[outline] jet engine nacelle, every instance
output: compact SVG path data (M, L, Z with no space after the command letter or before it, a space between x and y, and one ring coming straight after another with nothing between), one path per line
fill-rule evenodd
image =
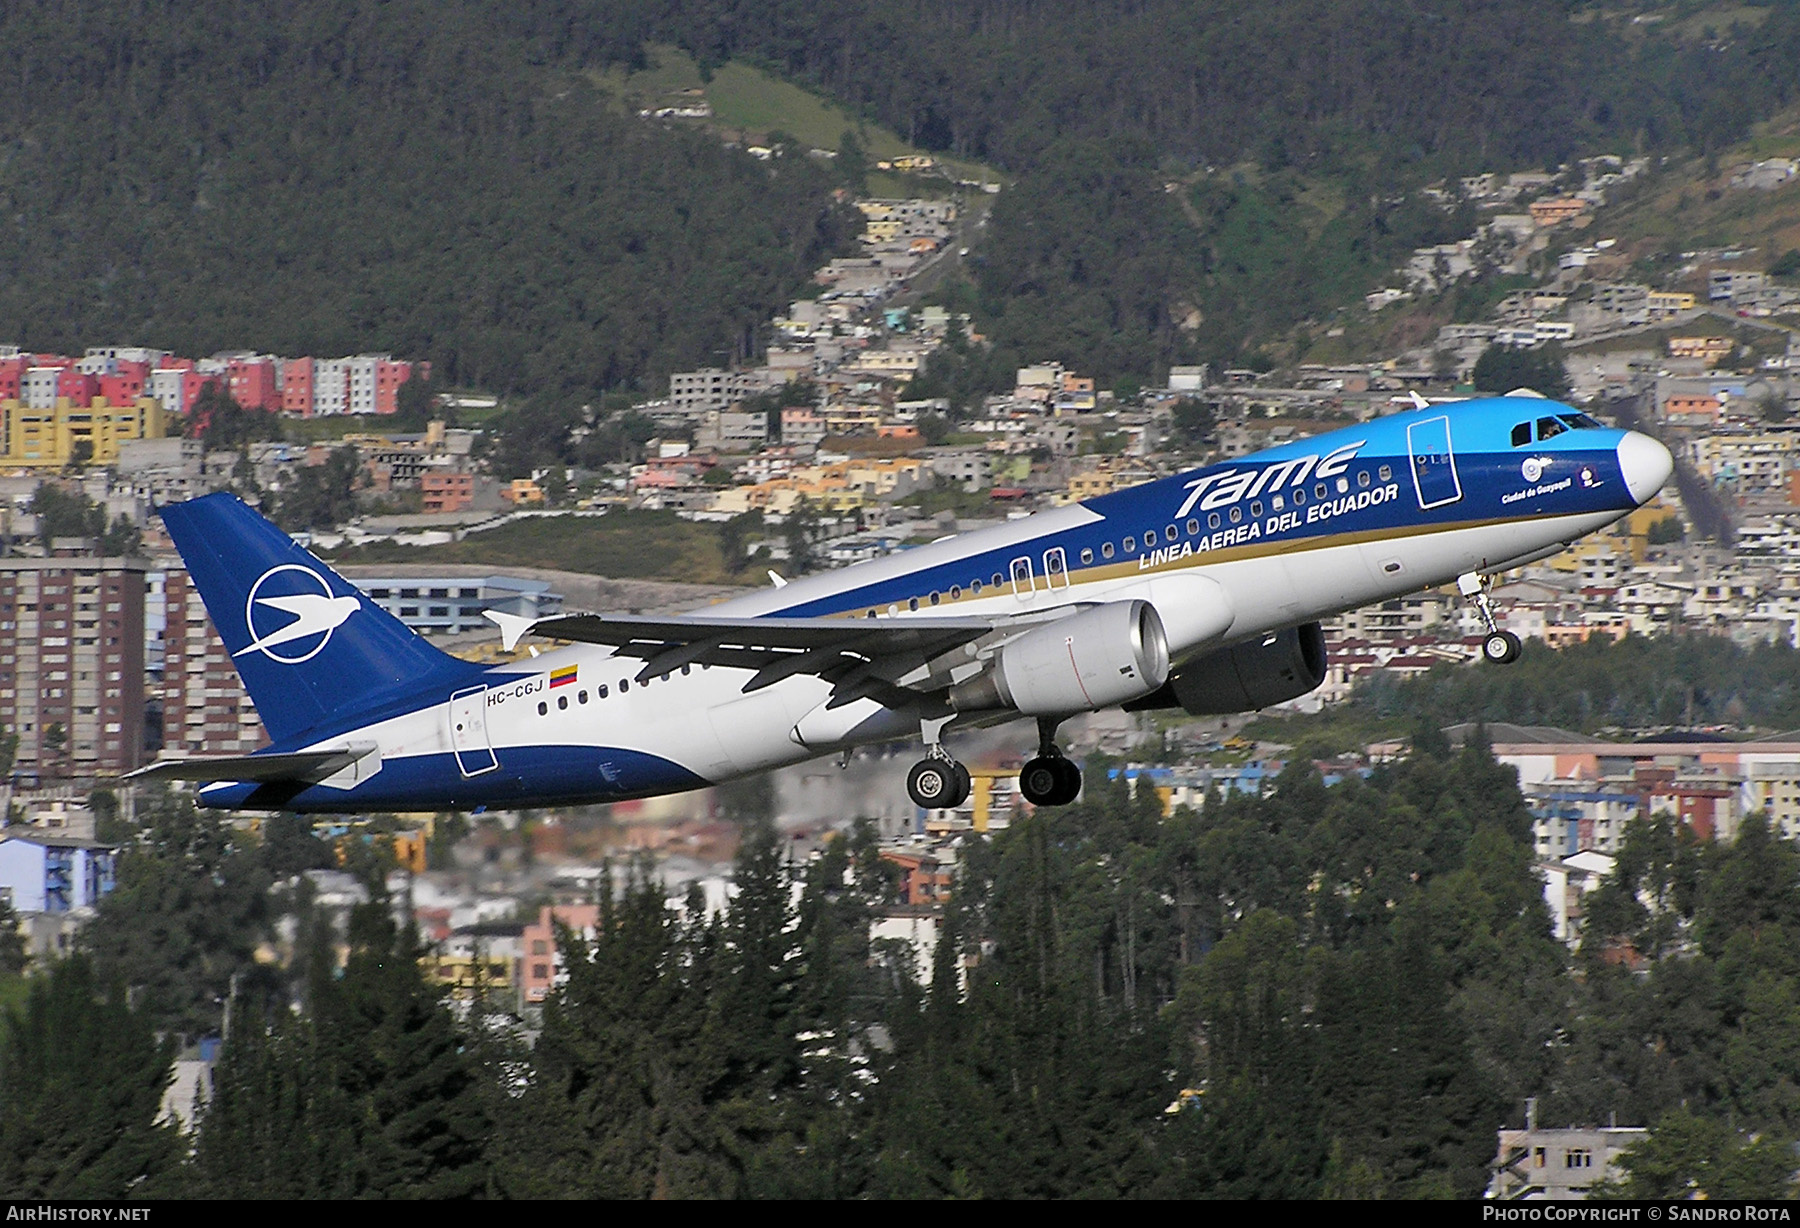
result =
M1008 707L1028 715L1058 716L1106 708L1148 695L1168 682L1170 663L1167 635L1155 607L1141 599L1104 604L1027 632L999 648L993 667L981 677L952 689L951 702L961 712Z
M1208 654L1180 666L1166 685L1141 699L1124 705L1128 711L1179 707L1193 715L1215 715L1253 711L1309 693L1323 683L1328 658L1321 625L1309 623Z

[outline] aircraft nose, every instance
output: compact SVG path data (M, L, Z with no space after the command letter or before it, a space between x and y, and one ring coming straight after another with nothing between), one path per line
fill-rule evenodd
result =
M1630 431L1625 433L1617 446L1617 459L1624 482L1635 504L1642 505L1655 495L1667 481L1673 472L1673 459L1668 449L1656 439L1638 432Z

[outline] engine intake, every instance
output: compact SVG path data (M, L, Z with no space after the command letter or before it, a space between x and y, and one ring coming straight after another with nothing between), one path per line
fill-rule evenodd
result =
M1168 681L1170 662L1167 637L1156 608L1142 599L1104 604L1035 629L1001 646L991 669L978 678L950 690L951 704L961 712L1008 707L1029 715L1055 716L1102 709L1151 694Z
M1215 715L1255 711L1311 692L1324 681L1328 654L1320 624L1309 623L1211 653L1181 666L1160 689L1123 705L1129 711L1180 707L1192 715Z

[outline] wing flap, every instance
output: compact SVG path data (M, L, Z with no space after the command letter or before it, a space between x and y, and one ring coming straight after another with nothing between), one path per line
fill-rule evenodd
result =
M897 676L918 664L989 636L1018 620L963 617L889 619L815 618L728 618L693 615L667 617L579 613L540 619L526 626L494 619L514 644L525 634L609 646L620 656L644 659L638 682L692 663L757 670L744 690L753 691L795 674L812 674L834 682L865 679L876 673Z
M253 754L245 756L219 756L164 760L137 769L123 776L124 780L173 780L199 782L229 781L250 782L312 782L334 774L377 750L373 743L298 752Z

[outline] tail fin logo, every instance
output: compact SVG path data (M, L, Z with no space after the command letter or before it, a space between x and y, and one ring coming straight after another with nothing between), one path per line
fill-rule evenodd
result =
M327 581L314 570L299 564L280 564L263 573L252 586L246 600L245 623L253 642L233 654L235 658L258 652L275 662L294 665L310 660L326 647L334 631L361 607L355 596L334 596Z

